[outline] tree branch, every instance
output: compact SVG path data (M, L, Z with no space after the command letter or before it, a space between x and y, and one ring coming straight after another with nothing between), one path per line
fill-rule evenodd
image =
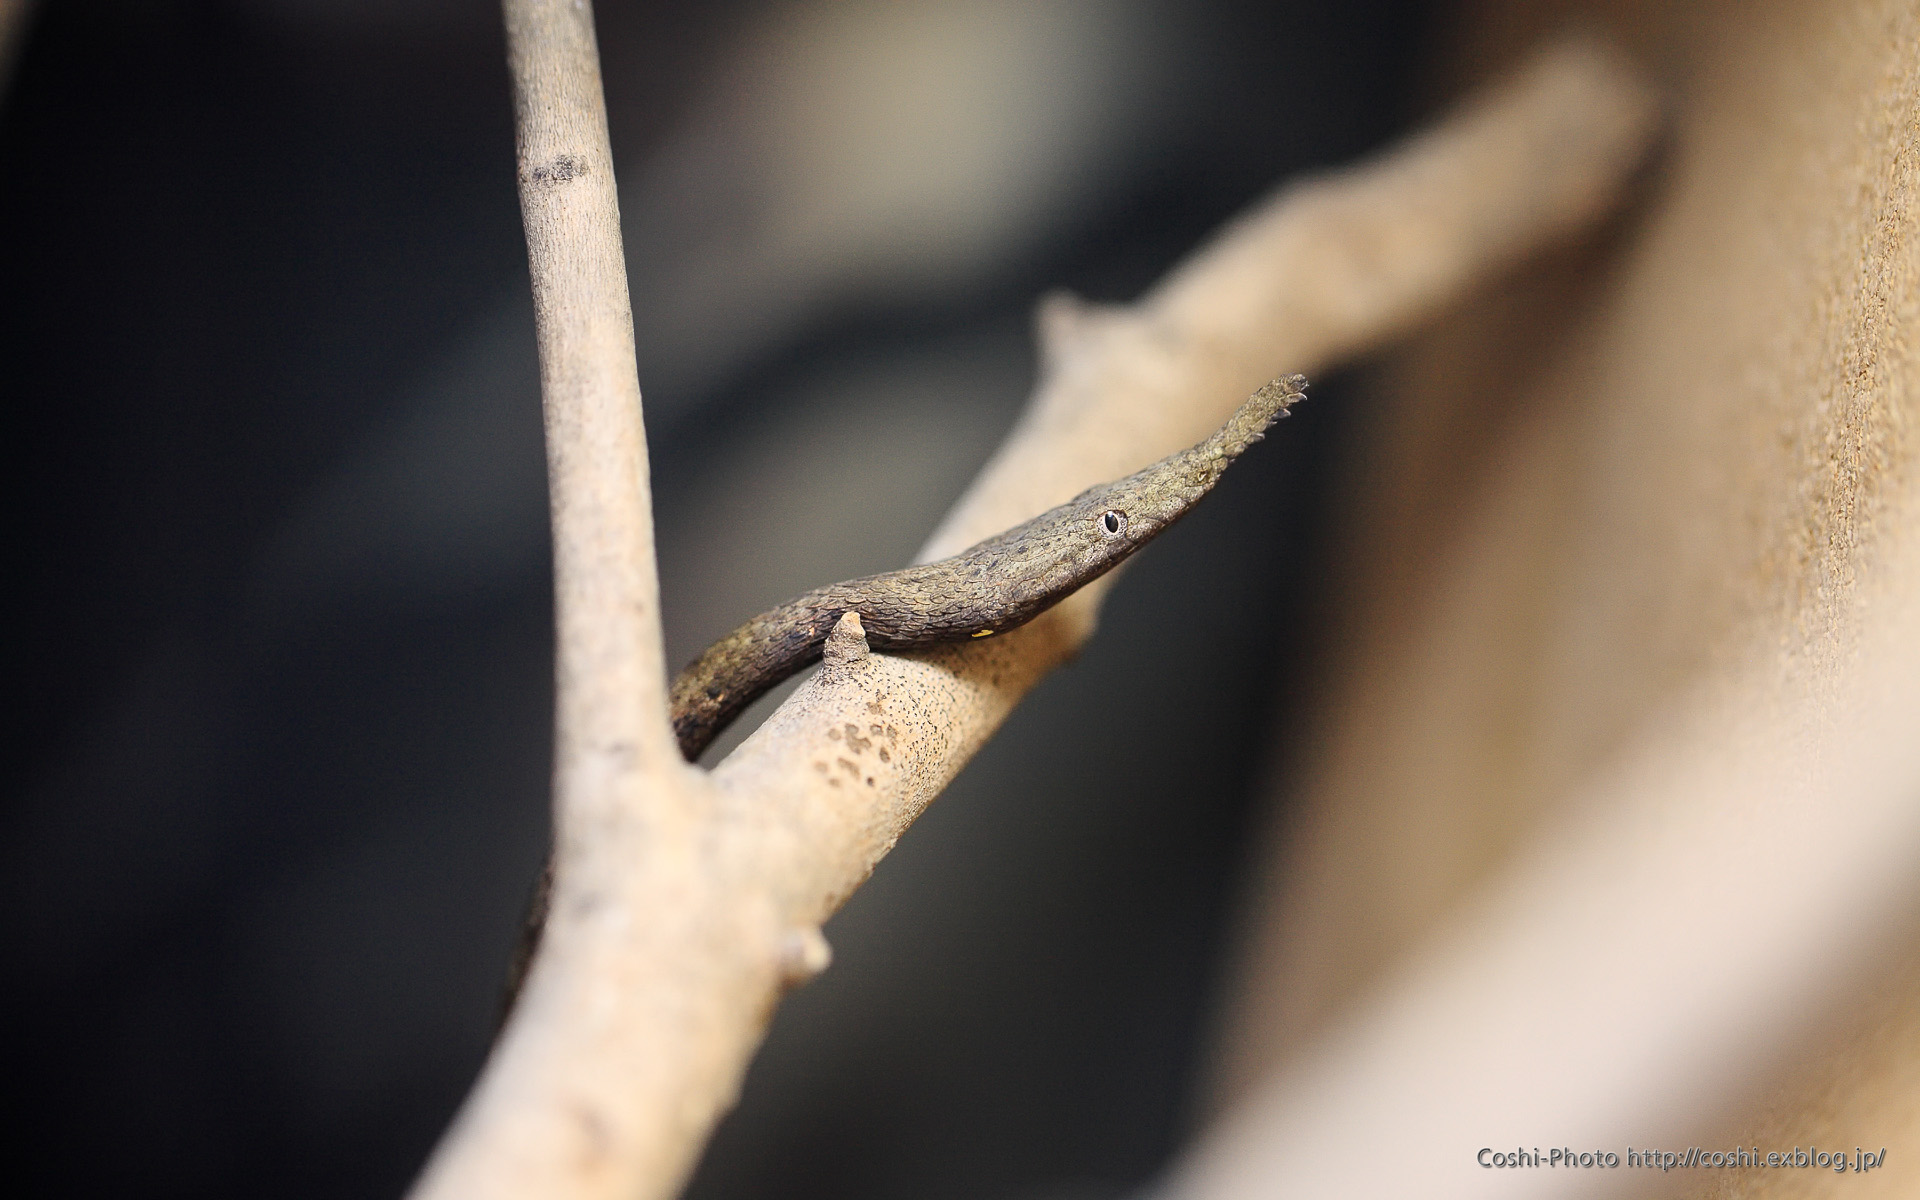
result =
M1056 294L1038 313L1044 377L1019 425L920 554L923 561L941 557L1206 436L1255 386L1283 370L1315 371L1414 325L1487 274L1593 220L1610 206L1650 140L1657 119L1653 94L1622 65L1586 42L1550 48L1438 125L1367 165L1290 186L1230 225L1133 307L1099 308ZM807 682L713 774L736 803L779 814L811 852L783 867L790 910L818 922L835 909L1041 677L1074 653L1092 632L1110 574L1020 630L923 654L872 657L844 670L825 670Z
M555 810L557 851L553 914L518 1006L485 1072L414 1192L419 1197L668 1197L681 1186L714 1122L731 1102L780 992L826 964L819 927L1035 682L1089 636L1106 581L1089 587L1031 625L1003 636L914 656L869 655L854 616L836 628L821 670L709 778L679 762L668 734L639 404L591 17L582 0L507 0L523 195L537 307L552 476L560 646ZM1257 385L1283 369L1316 368L1406 327L1494 268L1587 221L1607 206L1648 139L1653 106L1631 77L1589 48L1547 54L1516 79L1373 165L1291 188L1232 226L1135 307L1101 311L1058 297L1041 307L1045 377L1021 425L922 553L941 556L1200 439Z
M710 790L703 776L682 761L669 726L646 457L616 196L591 8L584 0L507 0L504 6L515 103L519 184L529 252L546 424L554 539L557 634L554 802L555 866L551 918L514 1015L475 1090L414 1191L423 1197L659 1195L672 1189L727 1100L765 1012L772 979L729 976L734 957L710 954L717 882L700 851ZM723 973L701 979L702 965Z

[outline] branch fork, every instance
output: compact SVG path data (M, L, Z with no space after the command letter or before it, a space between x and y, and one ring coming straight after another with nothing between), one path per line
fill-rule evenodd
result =
M710 776L682 762L670 730L640 397L592 12L585 0L505 0L525 220L535 300L552 493L558 634L555 785L556 876L551 917L521 998L480 1079L413 1190L416 1200L666 1198L681 1189L715 1123L731 1104L780 994L826 967L831 952L819 929L1034 684L1090 636L1109 575L1022 627L994 637L903 655L870 654L856 614L840 619L820 670ZM1284 370L1313 371L1410 326L1484 275L1605 212L1646 145L1655 121L1650 94L1609 57L1575 43L1546 52L1511 80L1374 162L1282 191L1235 222L1135 306L1109 309L1051 297L1038 314L1046 370L1025 417L920 554L937 559L1202 439L1259 384Z

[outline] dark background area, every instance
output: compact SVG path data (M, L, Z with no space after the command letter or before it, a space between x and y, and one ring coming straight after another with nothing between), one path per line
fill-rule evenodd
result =
M518 916L546 845L551 619L537 392L502 48L494 5L453 0L47 0L25 30L0 116L0 349L9 619L0 870L8 1171L36 1195L399 1195L484 1060ZM1272 766L1280 685L1312 669L1328 490L1342 452L1344 382L1333 378L1185 524L1129 569L1083 658L1045 683L828 929L836 965L789 1000L692 1190L697 1197L1112 1196L1148 1179L1181 1139L1256 776ZM904 563L1013 418L1032 380L1028 312L1046 287L1128 300L1226 218L1294 171L1351 160L1407 125L1426 6L1410 2L1117 4L1140 31L1083 122L1111 147L1046 184L944 257L904 251L884 263L735 272L761 318L715 283L710 318L673 283L701 267L683 180L780 207L747 138L703 160L725 113L725 62L787 5L601 2L602 46L635 275L671 651L677 657L801 587ZM882 511L846 541L846 504Z

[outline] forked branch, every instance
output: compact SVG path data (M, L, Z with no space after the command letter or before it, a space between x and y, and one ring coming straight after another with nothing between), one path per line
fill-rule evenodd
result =
M825 965L819 927L1034 683L1089 635L1107 580L1101 580L1013 634L909 656L869 654L857 620L845 618L825 647L824 667L710 777L682 763L668 727L639 399L591 12L584 0L506 0L524 210L535 291L553 492L559 644L555 785L556 877L552 917L519 1004L481 1078L414 1191L417 1197L665 1198L680 1189L714 1123L731 1101L781 990ZM1575 45L1545 54L1503 86L1372 164L1290 188L1237 222L1134 307L1099 311L1059 297L1041 309L1045 375L1022 422L921 556L937 559L1201 439L1261 382L1285 371L1313 371L1409 326L1483 275L1606 210L1654 125L1650 96L1609 58Z

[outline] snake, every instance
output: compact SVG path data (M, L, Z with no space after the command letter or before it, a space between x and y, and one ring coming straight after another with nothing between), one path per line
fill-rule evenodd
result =
M673 680L670 691L671 720L682 755L691 762L755 699L821 658L827 637L844 613L857 612L870 648L899 651L988 637L1020 627L1119 565L1193 509L1232 464L1304 395L1305 378L1292 374L1259 387L1209 438L1121 479L1090 487L1069 501L944 559L816 588L756 616L711 645Z
M1231 465L1304 395L1305 377L1293 375L1271 381L1256 391L1207 439L1121 479L1089 488L1070 500L948 558L817 588L757 616L714 643L674 679L670 691L671 719L681 753L691 763L755 699L821 658L827 637L844 614L858 612L870 649L907 650L992 636L1023 625L1111 570L1192 510ZM554 875L551 854L534 892L510 972L501 1020L517 996L546 922Z

